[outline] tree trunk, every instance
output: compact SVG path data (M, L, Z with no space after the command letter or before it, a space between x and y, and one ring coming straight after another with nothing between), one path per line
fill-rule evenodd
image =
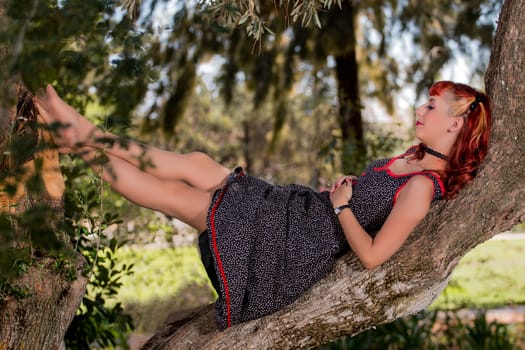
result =
M412 234L404 246L393 258L374 270L365 270L351 252L338 261L333 272L293 304L270 316L235 326L222 332L216 330L212 305L184 320L168 324L145 344L143 349L284 349L313 347L345 335L353 335L373 326L415 313L427 307L446 287L452 271L463 256L475 246L525 220L525 162L525 101L525 70L525 1L507 0L502 9L486 78L487 91L493 103L493 122L492 143L487 158L474 182L462 191L456 199L435 205L427 217Z
M338 120L341 131L342 145L342 171L346 174L356 174L359 170L364 168L366 156L366 149L364 139L363 121L362 119L358 72L358 64L355 50L357 41L355 37L356 32L354 23L356 15L355 5L350 2L345 2L340 12L343 12L337 14L338 18L344 18L347 26L352 29L343 31L352 37L345 37L345 50L336 54L335 57L336 65L335 69L338 92L339 109ZM332 11L340 10L337 8Z
M12 80L8 79L8 58L9 56L8 47L4 45L0 45L0 135L4 135L8 128L8 123L10 116L10 107L14 105L15 97L14 85ZM7 28L6 18L4 14L5 11L1 2L0 4L0 30L4 31Z
M0 350L9 349L62 349L64 336L82 300L87 284L87 278L82 275L85 261L81 254L77 254L75 266L74 280L69 279L57 267L54 258L31 256L32 262L22 276L14 280L8 280L8 290L21 292L5 293L7 287L3 284L0 301ZM20 159L4 162L9 165L20 166L25 170L16 180L6 179L6 183L11 182L16 184L15 194L8 194L4 189L5 183L0 183L0 196L1 212L17 215L36 204L48 203L52 210L49 216L49 224L53 225L63 218L63 202L64 182L59 166L59 157L56 149L44 149L34 154L33 159L19 164ZM38 135L39 142L50 142L50 135L39 128ZM36 176L41 184L40 190L34 192L34 183L27 185ZM21 228L13 224L14 235L21 235ZM28 133L28 130L21 130L21 133ZM9 116L9 120L14 120L14 116ZM7 126L14 122L6 121ZM18 243L24 245L30 245L30 243ZM0 150L3 154L7 148Z
M20 279L16 280L16 285L25 289L30 293L28 297L17 300L13 298L0 302L0 349L39 349L46 350L65 349L63 342L64 336L82 300L87 283L86 278L82 276L84 257L78 256L76 268L76 281L71 282L53 272L53 259L43 259L39 262L39 266L31 266Z

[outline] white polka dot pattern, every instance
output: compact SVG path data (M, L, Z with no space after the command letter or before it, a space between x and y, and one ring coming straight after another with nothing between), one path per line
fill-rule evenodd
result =
M348 251L348 246L327 192L319 193L307 187L294 184L283 186L272 185L262 180L242 174L242 169L238 168L232 173L225 188L216 192L208 213L208 229L203 233L209 240L209 251L200 250L203 256L211 254L213 262L207 269L210 278L216 277L219 283L216 311L217 324L220 329L269 314L296 300L302 293L322 278L331 270L336 259ZM352 198L349 203L358 221L372 236L380 228L393 207L396 193L414 174L395 178L384 168L392 159L384 159L372 163L354 185ZM435 200L443 195L439 178L433 172L427 174L435 183Z

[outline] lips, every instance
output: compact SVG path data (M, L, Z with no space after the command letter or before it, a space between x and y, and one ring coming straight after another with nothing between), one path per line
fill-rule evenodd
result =
M423 125L423 123L418 120L417 122L416 120L416 126Z

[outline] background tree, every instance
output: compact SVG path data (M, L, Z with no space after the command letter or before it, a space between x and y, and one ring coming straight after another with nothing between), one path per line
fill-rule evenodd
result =
M82 332L95 337L99 344L110 345L122 328L129 329L129 320L122 314L120 306L106 307L104 299L112 294L118 283L119 270L105 260L114 253L116 243L105 248L102 230L114 222L112 215L94 218L99 212L93 202L99 199L101 191L75 193L74 175L79 175L78 171L67 172L66 220L60 221L64 214L63 199L59 194L49 199L50 188L41 189L41 177L46 184L45 163L53 158L55 172L58 165L57 153L49 148L49 141L39 137L37 142L30 142L35 134L43 132L33 118L16 110L16 84L23 84L35 91L46 82L61 81L61 87L73 104L82 110L88 101L85 83L97 85L101 89L105 86L104 82L115 85L117 96L130 73L126 70L135 67L132 55L133 33L126 33L131 27L127 18L114 19L115 7L104 1L70 1L54 2L32 1L1 1L0 40L1 133L0 142L2 169L0 176L2 213L0 219L0 348L27 348L56 349L64 347L64 336L83 299L84 307L77 316L83 317ZM117 117L130 112L125 103L111 109ZM6 162L6 159L18 159L20 154L30 155L28 162ZM85 295L87 280L94 275L97 282ZM31 96L27 100L18 98L19 106L31 106ZM5 202L16 205L8 216L5 212ZM83 220L90 220L91 226L89 230L82 225ZM98 237L103 243L93 244L93 237ZM106 98L106 107L116 100ZM111 318L110 330L103 328ZM84 349L89 346L89 342L83 342ZM18 124L25 124L26 128L19 128ZM76 341L81 334L75 332Z
M372 152L366 147L365 128L362 115L363 105L373 100L384 105L391 115L394 111L394 97L398 91L412 82L420 93L432 83L443 66L462 53L477 58L471 64L479 72L486 68L488 49L494 28L493 23L486 20L498 11L500 4L488 1L458 1L452 0L436 3L432 1L329 1L284 1L280 3L248 1L228 1L202 2L204 14L190 5L181 4L173 17L173 22L166 25L170 33L161 37L148 53L159 67L167 68L166 74L172 79L163 79L156 84L156 96L165 96L165 100L152 107L161 117L158 122L165 132L171 133L180 119L192 90L197 64L213 54L219 54L223 58L218 81L221 93L227 104L231 101L238 86L246 86L253 94L253 108L250 120L259 117L259 108L265 99L273 100L273 128L261 163L253 167L253 153L244 158L248 171L257 173L270 166L271 156L286 119L291 90L303 79L334 79L338 108L334 116L338 123L342 166L340 170L346 173L359 173ZM143 13L141 24L150 32L159 26L152 13L159 8L173 6L173 2L146 2L139 10L140 2L132 2L137 12ZM246 128L245 140L254 140L249 134L253 128ZM216 21L209 24L210 17Z
M259 173L270 166L280 132L285 124L292 88L305 79L313 80L313 93L322 95L326 91L321 85L333 78L339 110L333 115L340 128L335 145L341 152L342 173L359 173L363 167L363 161L372 154L366 147L362 108L371 98L383 103L388 113L392 112L395 92L409 83L415 83L420 91L428 86L442 67L460 52L470 54L474 46L488 47L494 24L487 20L499 9L498 2L482 1L448 1L437 3L430 1L285 1L275 5L271 2L235 1L202 2L202 8L175 1L125 1L130 13L138 17L139 29L133 26L129 18L116 11L115 3L102 0L79 1L70 0L53 4L36 1L19 2L7 1L14 31L5 32L4 41L15 48L7 73L12 76L17 71L29 89L39 87L42 81L52 81L60 77L61 88L71 94L74 104L81 108L91 100L84 97L89 87L95 87L100 103L106 107L107 126L125 128L131 124L132 112L139 104L144 112L143 137L166 147L174 147L173 133L193 95L198 65L218 55L223 59L217 83L226 103L231 101L239 86L246 86L253 94L253 110L239 121L244 131L245 152L244 163L250 172ZM251 122L260 116L259 107L266 98L272 101L273 128L264 134L255 134ZM172 22L159 23L159 11L168 15L173 8ZM480 57L472 65L483 71L487 60ZM30 61L36 54L42 61L37 70ZM252 164L261 151L265 148L261 164ZM410 43L400 48L398 38ZM408 52L414 57L405 61ZM157 137L160 129L165 137ZM261 137L266 146L260 147Z

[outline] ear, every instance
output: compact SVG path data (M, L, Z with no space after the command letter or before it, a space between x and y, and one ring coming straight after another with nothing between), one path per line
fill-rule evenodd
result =
M465 121L463 117L454 117L447 131L456 133L460 131L462 128Z

